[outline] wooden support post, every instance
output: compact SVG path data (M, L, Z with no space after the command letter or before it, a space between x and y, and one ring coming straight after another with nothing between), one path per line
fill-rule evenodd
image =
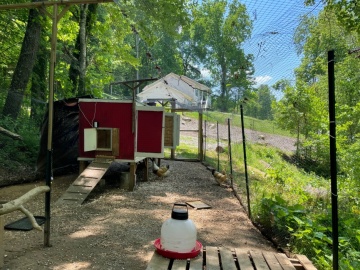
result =
M0 215L0 270L3 267L4 263L4 232L4 216L2 215Z
M135 187L136 183L136 164L135 162L131 162L130 164L130 168L129 183L129 191L133 191Z
M86 169L87 165L87 161L79 161L79 174L80 174Z
M145 162L144 174L143 178L144 176L144 181L148 181L149 179L148 173L149 169L149 158L145 158L144 162Z

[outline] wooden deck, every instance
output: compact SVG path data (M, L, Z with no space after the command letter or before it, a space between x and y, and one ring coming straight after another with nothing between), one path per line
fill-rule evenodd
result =
M289 258L284 254L265 251L252 250L248 251L241 249L235 249L231 250L221 247L220 248L206 246L203 250L196 258L184 260L176 260L164 258L155 251L146 269L147 270L198 270L280 270L317 270L305 255L296 255L295 258Z

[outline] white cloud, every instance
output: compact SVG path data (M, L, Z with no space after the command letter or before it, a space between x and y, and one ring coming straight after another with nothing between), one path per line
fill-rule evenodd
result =
M267 75L263 76L258 76L254 78L254 81L256 85L256 87L260 86L261 84L265 84L269 81L273 79L271 76Z
M204 68L202 69L201 70L201 74L203 79L208 80L210 80L211 76L210 74L210 70Z

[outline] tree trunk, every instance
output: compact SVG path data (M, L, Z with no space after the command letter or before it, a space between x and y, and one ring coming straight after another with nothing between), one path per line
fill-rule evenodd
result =
M19 59L16 66L5 103L3 110L3 116L9 116L15 120L18 116L21 108L23 97L35 63L39 45L41 30L41 24L39 18L40 14L37 9L30 9L29 12L28 21L25 34L23 41ZM39 0L35 0L32 2L36 2Z
M39 51L37 56L37 60L33 69L32 79L31 84L31 118L35 120L39 125L40 128L43 119L44 111L47 107L43 105L46 101L46 95L48 87L47 75L48 69L47 69L49 61L49 57L50 53L46 48L46 41L43 39L41 39L39 47ZM44 36L44 31L42 31L42 35Z
M221 106L220 108L222 112L224 112L228 111L227 102L228 104L228 99L226 83L226 74L227 70L225 64L221 65L221 84L220 89L221 93L220 94Z
M84 4L80 6L79 19L79 31L75 45L75 49L70 58L72 59L71 65L69 71L69 77L72 83L73 87L73 93L78 96L85 95L86 93L86 81L87 60L88 56L87 53L87 49L88 37L96 18L97 10L97 4Z
M85 4L80 6L80 19L79 26L80 24L79 41L80 48L79 55L79 87L78 92L81 96L86 94L85 84L86 72L86 67L87 47L86 49L87 43L87 32L86 34L87 28L87 16L88 4Z

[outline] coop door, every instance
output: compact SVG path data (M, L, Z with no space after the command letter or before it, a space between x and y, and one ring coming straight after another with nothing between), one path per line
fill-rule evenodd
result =
M164 147L167 148L175 149L179 144L180 124L180 117L178 114L174 113L166 113L165 118L165 126L164 143Z
M155 157L164 158L164 111L162 107L157 107L139 106L136 113L137 117L136 140L136 149L135 153L136 157Z
M111 154L115 154L114 152L118 153L119 145L118 133L118 129L106 128L87 128L89 129L84 129L84 152L93 151L102 151L111 152Z

